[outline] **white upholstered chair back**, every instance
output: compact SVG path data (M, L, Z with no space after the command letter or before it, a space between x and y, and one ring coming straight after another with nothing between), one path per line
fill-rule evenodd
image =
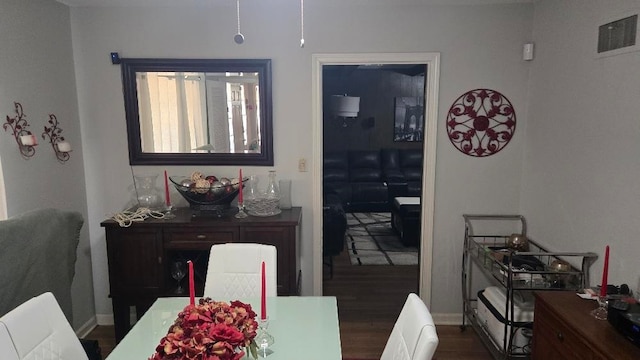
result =
M12 341L8 331L4 324L0 323L0 352L2 360L19 360L19 358Z
M19 359L24 360L88 360L87 356L80 342L66 318L52 293L47 292L23 303L0 318L0 323L6 327Z
M261 263L265 261L266 287L266 297L277 297L277 251L275 246L269 245L249 243L227 243L225 244L216 244L211 247L204 291L204 296L220 301L226 301L261 296Z
M393 328L389 338L381 356L381 360L427 360L432 359L439 342L434 323L429 311L421 299L416 294L410 293Z

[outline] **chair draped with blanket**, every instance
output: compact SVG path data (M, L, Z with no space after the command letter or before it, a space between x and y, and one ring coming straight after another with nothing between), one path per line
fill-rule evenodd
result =
M277 297L277 251L275 246L262 244L244 243L213 244L210 253L204 291L204 296L220 301L226 301L250 298L258 298L261 294L261 263L265 261L266 289L266 297Z
M76 254L79 243L80 231L85 221L79 212L54 209L37 209L0 221L0 290L0 317L29 300L46 292L51 292L69 324L73 324L71 287L75 272ZM91 360L101 359L100 350L97 341L80 340Z
M71 286L75 273L76 252L79 242L79 234L84 222L82 215L76 212L53 209L38 209L0 221L0 281L0 317L28 300L45 292L52 292L70 324L73 323L71 296Z

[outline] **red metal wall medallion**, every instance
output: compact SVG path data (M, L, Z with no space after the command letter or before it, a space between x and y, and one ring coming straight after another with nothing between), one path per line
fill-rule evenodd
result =
M516 123L516 116L512 105L506 97L497 91L488 89L476 89L461 95L452 105L447 116L447 130L450 141L459 151L470 156L479 157L484 157L492 155L503 149L513 137Z

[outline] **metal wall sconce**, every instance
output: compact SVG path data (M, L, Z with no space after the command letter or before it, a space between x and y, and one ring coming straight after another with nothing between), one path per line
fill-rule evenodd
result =
M14 103L16 114L13 118L7 115L6 121L3 125L4 130L6 131L10 128L15 139L19 147L19 151L24 157L29 158L35 154L35 147L37 143L36 137L28 129L29 125L23 112L22 104L15 102Z
M58 120L54 114L49 114L49 118L48 122L52 127L44 127L45 132L41 134L44 140L48 135L50 144L51 144L54 151L57 159L62 162L66 162L70 157L69 152L71 152L71 147L70 143L66 141L62 135L62 129L58 127Z

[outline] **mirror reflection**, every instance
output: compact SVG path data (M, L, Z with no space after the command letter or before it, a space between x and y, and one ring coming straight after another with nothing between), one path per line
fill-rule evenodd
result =
M130 165L242 165L273 166L273 159L271 104L271 74L270 59L122 59L122 74L129 145Z
M142 152L155 153L257 153L261 152L259 98L260 88L258 72L138 72L136 75Z

